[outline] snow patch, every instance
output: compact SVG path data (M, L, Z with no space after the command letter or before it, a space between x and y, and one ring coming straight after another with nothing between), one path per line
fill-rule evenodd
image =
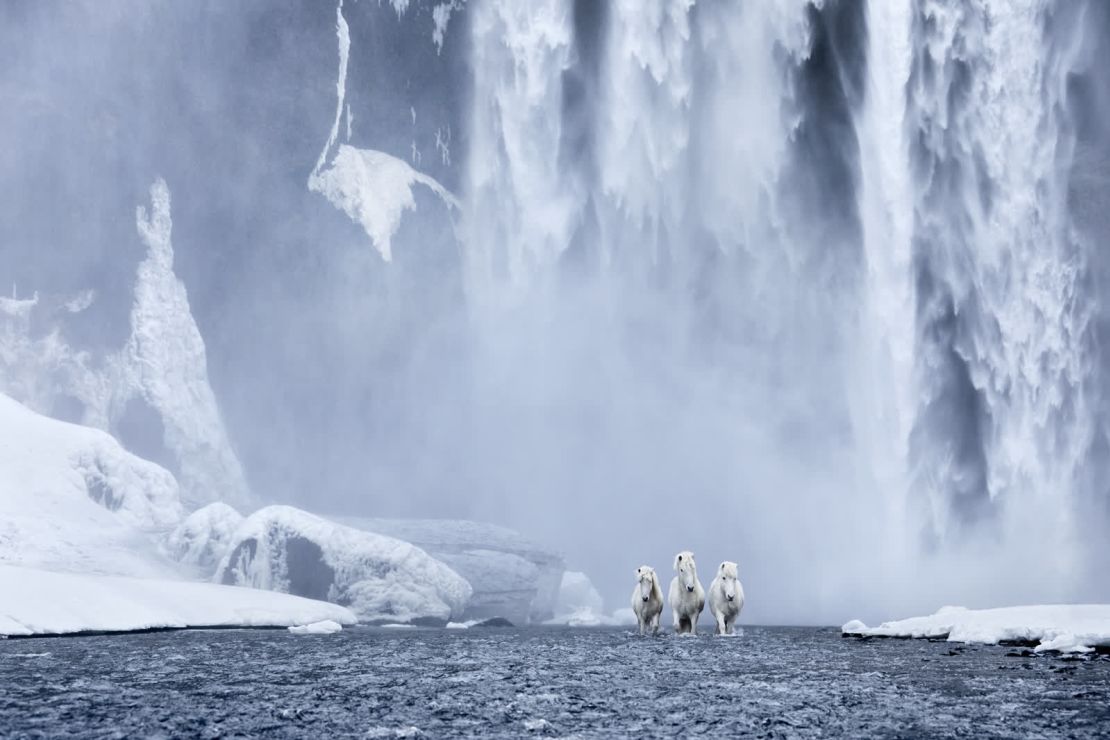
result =
M1040 605L977 610L960 607L944 607L932 615L882 623L879 627L869 628L857 619L844 624L841 631L846 635L860 636L946 639L951 642L991 644L1008 641L1037 642L1036 651L1086 652L1096 647L1110 647L1110 605Z
M352 624L357 620L350 611L337 605L276 593L202 583L109 576L67 574L0 564L0 635L17 636L63 634L82 632L111 632L169 628L204 627L284 627L330 620L339 624Z

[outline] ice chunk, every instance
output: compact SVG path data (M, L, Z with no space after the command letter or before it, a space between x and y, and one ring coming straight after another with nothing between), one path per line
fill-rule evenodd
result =
M288 629L291 633L299 635L318 634L333 634L342 631L342 625L332 620L325 620L304 625L289 626Z
M343 526L288 506L268 506L247 517L232 536L230 548L218 567L217 580L224 583L286 592L348 605L364 621L410 622L414 620L438 620L442 623L463 614L472 589L466 580L446 565L408 542Z

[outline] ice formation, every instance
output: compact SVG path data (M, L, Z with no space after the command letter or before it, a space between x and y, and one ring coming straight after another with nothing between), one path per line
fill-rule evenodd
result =
M351 43L349 27L344 18L341 1L337 9L337 34L339 49L339 69L337 83L337 104L334 122L325 145L308 179L308 189L319 193L362 227L383 259L388 263L392 258L392 238L399 227L404 211L417 208L413 189L417 184L426 187L449 208L458 208L455 198L436 180L416 170L403 160L381 151L358 148L342 143L329 164L328 155L336 143L346 95L346 83ZM396 7L400 16L406 5Z
M413 543L448 565L470 582L473 592L464 615L467 620L481 620L502 616L516 624L545 621L553 616L564 567L562 557L510 529L484 523L459 520L348 519L341 520L353 527L394 537Z
M230 548L220 564L216 579L223 583L280 591L336 602L350 607L362 621L406 622L429 620L442 624L463 614L473 591L467 581L449 567L408 542L340 525L288 506L268 506L247 517L233 535Z

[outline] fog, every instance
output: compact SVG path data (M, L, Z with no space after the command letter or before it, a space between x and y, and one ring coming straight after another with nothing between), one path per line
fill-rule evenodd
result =
M1110 15L1097 1L1056 4L923 0L736 3L684 0L500 0L319 3L5 0L0 18L0 293L43 297L32 328L99 358L127 342L136 266L145 255L133 215L160 176L172 194L174 265L206 347L209 381L255 500L293 504L323 515L480 519L512 527L563 552L571 569L588 572L611 608L624 607L636 565L653 564L663 577L678 549L693 549L706 576L722 559L738 561L754 623L835 623L932 610L948 602L975 606L1109 598L1106 363L1110 164ZM334 169L340 146L385 153L444 187L449 199L418 183L385 252L361 223L307 184L319 161ZM128 447L160 462L158 421L135 413L113 429ZM79 313L51 310L90 288L96 300ZM361 207L383 203L380 185L361 180ZM337 88L344 45L336 25L350 37L345 79ZM433 32L450 9L441 47Z

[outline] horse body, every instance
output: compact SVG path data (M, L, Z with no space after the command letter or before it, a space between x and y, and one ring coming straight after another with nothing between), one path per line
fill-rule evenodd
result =
M637 584L632 596L632 608L637 618L641 636L648 630L653 634L657 634L659 627L659 621L663 606L663 600L660 583L654 569L649 566L645 565L637 568Z
M668 600L673 614L675 632L679 634L687 633L695 635L697 622L705 604L705 592L697 578L694 556L692 552L684 551L675 556L674 568L677 574L671 581Z
M721 635L732 635L734 631L734 625L744 605L745 597L742 585L738 579L738 567L736 563L730 561L726 561L721 564L709 590L709 602L710 610L716 622L716 634Z

